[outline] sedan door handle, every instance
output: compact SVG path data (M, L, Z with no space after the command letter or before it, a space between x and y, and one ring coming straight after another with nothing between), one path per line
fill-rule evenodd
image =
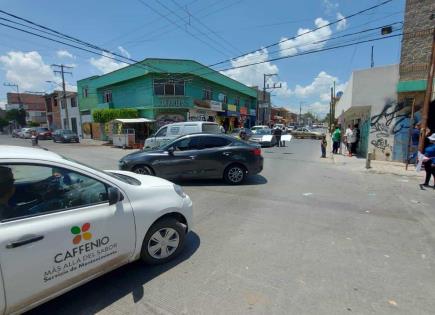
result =
M229 152L223 152L222 155L226 156L230 156L231 153Z
M189 156L190 159L193 160L197 157L195 156Z
M25 245L42 240L45 237L42 235L36 235L38 236L33 235L29 235L24 238L20 239L21 240L14 241L6 245L6 248L10 249L18 247Z

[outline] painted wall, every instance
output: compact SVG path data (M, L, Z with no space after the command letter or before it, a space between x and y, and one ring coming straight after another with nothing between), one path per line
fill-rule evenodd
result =
M401 130L399 126L403 121L403 107L397 101L396 87L399 80L399 65L388 65L390 66L377 67L353 72L352 76L346 89L341 99L337 105L336 111L337 115L344 114L345 117L352 115L352 119L356 120L360 119L363 123L368 118L366 113L369 113L370 128L367 141L368 145L368 152L374 153L374 158L380 160L393 160L393 150L395 139L395 134ZM360 118L358 115L358 108L366 110L361 110Z

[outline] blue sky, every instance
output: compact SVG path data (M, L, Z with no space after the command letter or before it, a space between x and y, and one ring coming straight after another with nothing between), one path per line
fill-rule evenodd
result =
M32 1L18 0L10 1L0 0L1 9L117 52L137 60L152 57L192 59L208 65L234 57L310 30L381 2L381 0L310 0L300 1L278 0L268 2L247 0L165 0L85 1L81 0L52 2L47 0ZM311 110L321 116L328 111L328 97L329 89L335 79L338 91L344 88L352 70L370 67L371 42L341 49L295 57L230 71L226 74L247 84L262 84L264 72L278 72L278 76L270 79L270 84L281 83L283 88L272 91L274 105L286 106L298 112L300 101L303 105L303 111ZM51 72L49 65L53 63L73 64L73 76L66 77L71 90L79 79L112 70L123 66L111 60L5 28L0 25L0 82L18 83L22 91L49 91L57 86L44 82L48 80L59 81ZM318 49L344 43L348 39L362 40L379 36L377 31L334 40L334 37L396 22L403 22L404 0L395 0L374 10L315 32L233 61L231 65L239 65L251 61L259 61L274 57L294 55L311 49ZM374 42L375 66L398 63L400 59L400 37ZM5 101L6 93L12 89L0 85L0 104ZM214 68L221 70L232 66L228 63ZM395 24L393 29L400 33L400 24Z

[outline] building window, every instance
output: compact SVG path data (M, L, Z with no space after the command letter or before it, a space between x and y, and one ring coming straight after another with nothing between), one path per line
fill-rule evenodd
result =
M112 102L112 91L110 90L106 90L108 91L104 91L104 96L103 100L105 104L106 103Z
M228 104L228 99L227 95L224 95L223 98L223 104Z
M203 100L211 100L212 98L212 92L211 88L204 88L203 91Z
M235 100L235 105L238 106L240 105L240 97L236 97Z
M185 94L185 85L183 80L171 80L159 79L155 79L153 83L154 87L154 95L167 96L184 96Z
M85 98L89 97L88 96L88 88L87 87L83 87L82 90L82 96Z
M77 98L73 97L71 99L71 107L77 107L77 104L76 99Z
M62 98L61 101L61 108L64 109L65 109L65 99Z

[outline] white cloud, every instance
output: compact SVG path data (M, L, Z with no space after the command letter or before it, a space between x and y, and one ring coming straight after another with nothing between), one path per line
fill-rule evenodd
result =
M336 28L339 31L346 29L347 25L347 21L344 17L340 12L337 12L337 16L336 14L337 20L342 20L338 22Z
M5 76L7 80L13 83L18 84L21 91L29 90L44 91L46 86L46 81L58 81L53 72L49 65L45 64L40 54L35 51L25 53L20 51L12 51L4 55L0 56L0 64L6 72Z
M65 58L76 59L76 57L72 54L66 50L58 50L56 53L59 58Z
M131 58L131 54L124 48L122 46L118 46L118 48L121 53L124 57Z
M323 0L323 5L325 6L326 12L327 13L329 14L330 13L337 9L338 9L339 5L338 3L331 0Z
M104 55L98 58L93 58L93 57L89 60L90 64L97 68L98 70L104 74L110 72L117 70L124 67L128 65L127 63L119 62L116 61L106 57L113 57L111 54L104 52L101 53Z
M331 37L332 31L330 27L326 26L329 22L319 17L314 22L316 28L321 28L311 33L311 29L299 28L297 32L298 37L294 39L290 39L283 37L279 43L280 51L280 56L290 56L296 54L296 53L314 49L319 49L325 46L327 40Z
M267 73L270 74L274 73L279 74L279 67L270 62L266 62L259 64L247 67L228 70L222 73L249 86L257 86L261 89L263 86L263 74ZM236 67L252 63L265 61L270 57L266 48L233 60L231 62L232 67ZM274 82L278 86L281 82L282 88L273 90L273 93L278 96L285 97L290 95L290 91L287 86L287 82L283 82L276 79L276 76L272 77L269 77L266 83L273 87Z

